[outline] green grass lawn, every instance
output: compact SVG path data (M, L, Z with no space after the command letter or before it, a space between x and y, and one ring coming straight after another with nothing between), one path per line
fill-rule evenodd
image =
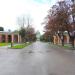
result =
M61 48L70 49L72 46L69 44L64 44L64 46L56 44L57 45L51 44L50 45L51 47L56 48Z
M66 45L62 46L65 48L70 48L72 46Z
M6 46L10 44L11 43L0 43L0 46Z
M23 44L19 44L12 47L14 49L21 49L31 44L32 43L25 43Z

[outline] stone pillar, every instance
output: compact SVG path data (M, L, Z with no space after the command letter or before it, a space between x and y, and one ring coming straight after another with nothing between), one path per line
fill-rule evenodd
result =
M21 44L22 41L21 36L19 34L19 40Z
M18 43L20 43L20 35L18 33Z
M6 34L5 37L5 41L7 44L8 40L8 34Z
M2 34L0 34L0 42L2 42Z
M56 44L56 36L53 36L54 39L53 40L54 44Z
M11 37L11 41L13 44L14 40L14 34L12 34Z
M67 34L66 38L67 36L67 44L69 44L69 36Z

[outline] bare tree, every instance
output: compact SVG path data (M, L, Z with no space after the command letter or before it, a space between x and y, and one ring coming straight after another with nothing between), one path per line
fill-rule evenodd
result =
M17 22L19 26L24 28L26 26L32 25L32 19L30 15L25 15L21 16L17 18Z
M20 27L24 27L24 26L26 22L25 17L23 16L21 16L17 18L17 22Z
M21 36L23 42L29 39L29 40L34 39L35 31L34 33L34 28L31 27L32 23L32 20L30 16L28 15L24 16L18 17L18 22L17 20L19 27L20 25L20 29L19 33Z

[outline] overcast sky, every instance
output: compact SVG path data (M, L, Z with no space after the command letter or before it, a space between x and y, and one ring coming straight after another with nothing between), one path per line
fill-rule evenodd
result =
M56 4L54 3L58 0L0 0L0 26L3 26L5 30L11 29L12 30L18 29L17 21L17 17L18 17L22 15L30 15L33 20L33 27L35 27L35 29L40 31L42 33L43 28L41 24L42 23L44 18L47 14L47 12L53 4Z

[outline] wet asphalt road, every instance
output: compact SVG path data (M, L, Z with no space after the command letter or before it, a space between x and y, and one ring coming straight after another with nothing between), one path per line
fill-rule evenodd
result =
M49 44L48 43L36 42L31 45L21 50L19 49L13 50L15 49L1 48L0 49L0 75L75 75L75 53L74 51L66 50L58 48L51 48Z

